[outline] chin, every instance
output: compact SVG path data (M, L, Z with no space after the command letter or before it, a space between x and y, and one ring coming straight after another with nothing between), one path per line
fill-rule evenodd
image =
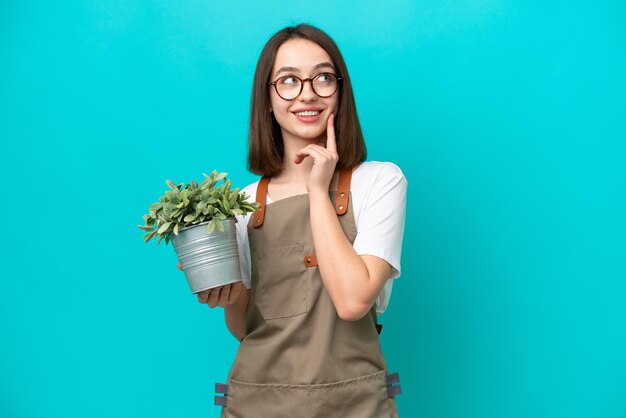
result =
M305 130L299 130L295 132L296 136L300 137L301 138L311 140L315 140L323 136L325 132L325 130L321 130L317 129L315 130L309 129Z

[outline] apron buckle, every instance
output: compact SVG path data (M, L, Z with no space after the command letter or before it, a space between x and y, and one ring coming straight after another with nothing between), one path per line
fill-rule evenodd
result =
M226 384L216 383L215 386L215 392L219 394L223 394L225 396L221 396L217 395L214 398L214 404L215 406L219 406L226 407L227 405L228 385Z
M393 397L402 393L400 384L398 383L400 382L398 373L394 373L387 375L386 379L387 387L387 396L389 397ZM393 385L396 384L397 382L397 385Z

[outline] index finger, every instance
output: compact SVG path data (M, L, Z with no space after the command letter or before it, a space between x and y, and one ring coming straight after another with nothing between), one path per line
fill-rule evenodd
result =
M326 147L329 151L336 152L337 150L336 145L336 141L334 125L334 121L335 117L334 114L331 114L328 119L327 124L327 138Z

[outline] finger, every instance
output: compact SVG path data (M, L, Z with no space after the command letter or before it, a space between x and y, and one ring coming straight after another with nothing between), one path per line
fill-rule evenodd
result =
M182 271L183 271L182 265L179 261L177 264L177 268Z
M297 151L295 155L294 163L299 164L308 156L310 156L310 152L312 148L312 146L317 146L319 145L310 144L305 147Z
M327 149L332 152L336 152L337 150L336 143L336 139L334 126L334 122L335 118L334 114L331 114L328 119L327 124L327 140L326 149Z
M314 144L310 144L295 153L296 157L293 161L297 164L301 163L307 156L313 156L314 160L322 158L332 159L332 153L322 146Z
M198 293L197 292L198 302L201 303L206 303L210 292L210 290L205 290Z
M219 298L221 287L211 289L211 291L208 298L207 303L211 308L213 308L218 305L217 304Z
M333 160L333 153L326 149L315 145L310 145L311 148L308 151L308 155L312 157L315 165L322 165Z
M308 155L309 157L309 153L303 149L297 152L295 157L293 161L294 161L295 164L300 164Z
M230 284L222 287L218 300L218 306L224 307L227 303L231 288Z
M243 289L243 283L240 282L235 284L231 287L229 296L227 304L231 304L233 303L237 300Z

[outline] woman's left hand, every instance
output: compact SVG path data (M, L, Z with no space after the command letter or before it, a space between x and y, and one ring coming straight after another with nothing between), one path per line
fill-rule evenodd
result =
M327 128L326 147L323 143L317 144L310 144L298 151L293 163L299 164L308 156L313 157L313 166L307 182L307 190L310 192L322 192L327 194L339 157L337 152L334 125L334 116L332 113L327 120Z

